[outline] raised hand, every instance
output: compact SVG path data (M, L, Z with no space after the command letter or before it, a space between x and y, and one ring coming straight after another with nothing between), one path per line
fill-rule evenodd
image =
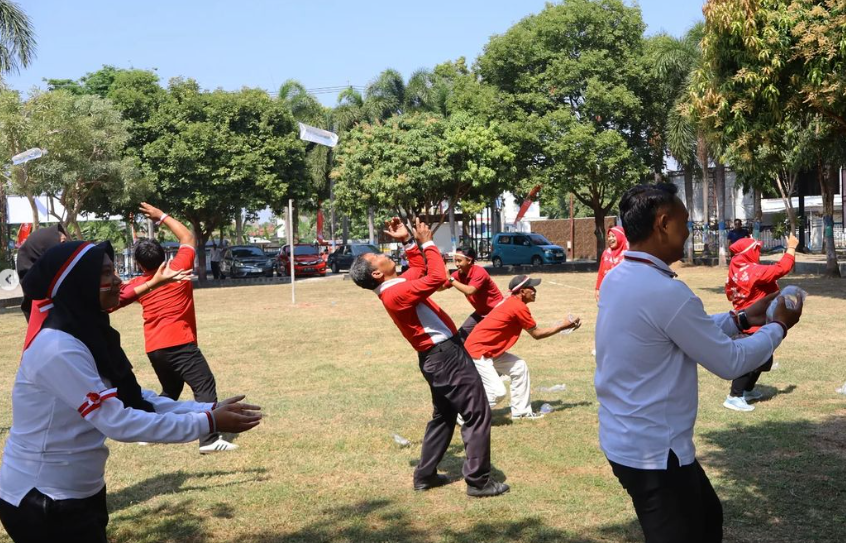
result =
M420 221L419 217L415 217L414 232L414 236L418 243L422 244L433 240L433 234L428 225Z
M139 210L148 218L156 222L160 221L162 216L165 215L163 211L143 201L140 205Z
M385 222L385 229L384 231L388 236L397 241L404 242L410 237L408 230L399 217L393 217L393 218Z

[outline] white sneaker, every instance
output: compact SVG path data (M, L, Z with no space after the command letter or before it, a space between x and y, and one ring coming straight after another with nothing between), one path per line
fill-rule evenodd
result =
M227 441L222 438L217 438L219 439L209 445L201 446L199 450L201 454L207 454L217 452L232 451L238 449L238 445L231 443Z
M755 389L751 391L744 391L743 397L747 402L761 399L763 397L763 393Z
M457 425L458 425L461 427L463 427L464 423L464 421L463 417L459 414L458 413L456 420Z
M544 414L539 412L530 412L525 414L520 415L516 415L512 414L512 420L537 420L544 417Z
M722 405L725 407L732 410L744 412L748 412L754 410L754 406L749 405L743 397L736 397L728 396Z

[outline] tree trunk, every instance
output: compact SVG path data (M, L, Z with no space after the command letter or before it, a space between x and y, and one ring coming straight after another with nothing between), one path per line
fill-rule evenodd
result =
M841 277L834 241L834 235L833 231L834 221L834 195L837 187L838 175L838 168L831 164L824 165L824 173L819 176L821 188L823 203L824 242L826 255L826 271L825 273L827 277Z
M375 212L373 206L368 206L368 213L367 218L368 222L369 244L376 244L375 225Z
M449 218L450 232L452 248L453 253L457 247L456 224L455 215L455 201L451 198L448 203L449 205L449 212L448 214Z
M291 226L292 237L295 243L297 243L299 239L299 209L296 200L293 200L292 206L293 216Z
M709 193L708 170L708 152L707 145L703 133L697 135L696 153L700 169L702 189L702 201L703 241L703 253L709 254Z
M205 245L207 240L200 221L191 220L191 223L193 231L195 237L197 261L198 265L196 271L199 281L203 282L207 280L206 269L206 258Z
M725 212L725 165L717 160L715 168L715 184L718 230L719 259L718 263L720 267L726 267L727 263L726 245L727 239L726 235Z
M598 264L601 260L601 256L605 249L606 242L605 237L605 225L604 220L606 215L605 211L600 204L593 208L595 224L596 246L596 260Z
M693 184L693 165L684 168L684 181L686 206L690 216L688 220L688 225L689 235L686 244L687 264L693 264L694 260L693 239L693 222L692 218L694 209Z
M31 195L26 195L27 199L30 205L32 212L32 217L33 231L37 230L40 226L39 213L35 200L35 197Z
M347 245L349 238L349 219L347 215L342 216L342 244Z
M235 241L236 245L243 245L243 210L238 208L235 218Z
M760 190L756 188L757 189L753 189L753 236L756 240L760 239L760 229L762 218L762 195Z
M6 263L11 261L8 258L8 228L7 224L8 220L7 211L7 197L5 187L6 183L4 179L0 179L0 268L5 267Z

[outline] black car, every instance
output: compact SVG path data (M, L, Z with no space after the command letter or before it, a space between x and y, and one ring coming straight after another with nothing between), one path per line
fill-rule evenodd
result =
M242 246L233 246L226 249L220 264L220 268L221 278L225 279L227 277L240 278L261 276L272 277L273 273L274 259L270 258L264 253L260 247L252 245L244 245Z
M339 273L341 269L349 269L356 257L369 253L380 253L380 251L376 246L369 244L345 244L338 247L335 251L328 256L327 263L333 273Z

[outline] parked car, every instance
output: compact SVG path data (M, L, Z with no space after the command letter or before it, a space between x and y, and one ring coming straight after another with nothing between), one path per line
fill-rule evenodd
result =
M294 260L295 276L318 275L325 275L327 266L320 253L320 247L316 245L304 244L294 244ZM278 267L280 275L290 275L290 246L282 246L278 259Z
M228 247L224 253L220 266L221 278L225 279L227 277L240 278L260 276L273 277L273 259L267 257L260 247L253 245L236 246Z
M277 275L281 275L279 268L279 255L281 251L281 248L276 246L268 247L270 246L266 246L262 248L265 255L268 259L272 260L273 264L273 271Z
M566 254L563 248L550 242L543 235L535 233L500 233L495 235L492 244L491 260L494 267L499 267L505 265L519 265L530 264L536 266L546 264L558 264L566 262Z
M375 246L370 244L346 244L340 246L332 253L328 256L327 263L333 273L338 273L343 269L349 269L356 257L369 253L380 253L379 249Z

